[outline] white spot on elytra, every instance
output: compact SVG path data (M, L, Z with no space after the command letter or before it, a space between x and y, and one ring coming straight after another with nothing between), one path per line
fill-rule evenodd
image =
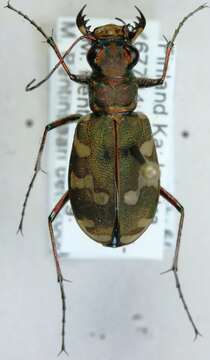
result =
M129 191L124 194L124 202L128 205L136 205L138 201L141 191L142 187L151 187L157 188L159 184L159 181L160 173L158 164L154 162L148 162L141 166L139 170L138 183L138 187L136 191L132 190Z

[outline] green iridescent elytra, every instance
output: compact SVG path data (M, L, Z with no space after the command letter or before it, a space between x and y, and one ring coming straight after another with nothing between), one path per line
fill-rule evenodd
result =
M69 177L69 185L70 199L74 215L81 228L88 236L104 245L116 247L128 244L136 240L146 229L151 223L155 214L159 196L160 182L159 169L155 147L148 118L142 113L106 115L97 115L93 113L81 118L76 128L70 162Z

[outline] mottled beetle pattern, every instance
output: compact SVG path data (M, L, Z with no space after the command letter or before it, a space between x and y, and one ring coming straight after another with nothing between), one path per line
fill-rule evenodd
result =
M62 66L71 80L88 86L89 94L90 114L83 116L76 114L58 120L46 126L39 151L33 175L26 194L22 210L21 219L18 230L22 231L24 215L28 198L37 174L41 168L41 157L48 132L56 127L76 121L78 122L75 132L70 160L68 182L69 188L53 209L48 220L53 252L55 260L62 301L62 339L61 350L66 352L65 343L66 301L63 283L64 279L61 271L52 224L55 218L67 201L71 202L73 213L81 229L91 238L102 245L114 248L127 245L138 239L151 223L154 217L160 194L180 212L180 219L175 254L171 269L174 274L178 292L196 337L200 334L192 318L191 314L184 298L177 272L178 268L178 259L184 215L184 208L173 196L160 186L160 173L156 151L149 120L144 113L136 111L138 89L162 84L166 77L169 59L176 37L186 20L198 11L207 8L206 3L200 6L183 18L176 29L171 40L166 42L166 50L165 61L162 75L159 79L136 78L132 70L138 61L140 55L134 45L135 40L145 28L146 20L140 9L136 7L138 15L134 25L128 24L120 18L116 18L123 25L109 24L98 27L91 31L91 26L87 26L88 21L83 13L85 6L79 12L76 21L78 28L82 34L65 53L61 54L52 36L47 36L41 27L20 11L16 9L8 2L6 7L16 12L32 24L44 37L58 57L59 61L48 75L38 83L34 78L26 87L27 91L33 90L45 82L59 66ZM65 62L65 58L78 41L84 39L90 42L90 48L87 54L87 59L92 71L89 75L73 75Z
M106 246L116 247L128 244L136 240L151 223L155 214L159 195L160 184L159 180L160 176L156 152L148 119L143 113L121 114L113 115L99 115L93 114L82 117L76 129L70 162L69 181L69 187L71 195L71 202L74 215L83 231L90 237Z

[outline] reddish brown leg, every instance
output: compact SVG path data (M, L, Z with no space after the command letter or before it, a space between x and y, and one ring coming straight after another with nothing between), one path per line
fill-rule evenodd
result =
M48 36L44 31L36 22L31 19L25 14L19 10L13 7L10 3L10 1L9 0L7 4L5 7L15 12L31 23L31 25L35 27L42 35L46 40L47 43L52 47L60 61L59 62L51 72L42 80L34 85L36 79L33 79L26 87L26 91L28 91L32 90L36 88L45 82L52 74L57 68L60 65L62 65L67 74L71 80L81 83L88 83L88 78L87 76L83 76L72 74L69 69L64 60L64 57L70 52L72 48L78 41L87 37L88 39L88 36L80 36L69 48L65 53L63 57L55 42L52 36Z
M64 206L69 199L69 192L67 191L62 197L56 205L52 211L48 218L48 222L51 240L53 253L55 261L58 280L60 287L61 296L62 302L62 340L61 349L59 353L59 354L63 352L63 351L68 354L66 351L65 346L65 329L66 317L65 319L66 311L66 300L64 288L63 283L65 280L63 277L60 266L59 261L58 255L56 247L56 243L54 235L52 223L60 211Z
M168 66L172 48L173 48L175 40L180 30L183 26L186 21L192 16L199 11L208 7L207 3L206 3L202 5L201 5L191 12L184 17L175 30L171 40L169 41L164 37L167 42L166 45L166 50L165 59L162 76L160 78L156 79L138 78L138 86L141 87L148 87L160 85L163 83L166 77Z
M181 300L188 317L190 322L191 323L194 330L195 336L195 340L199 334L200 335L201 335L192 317L184 297L183 294L180 283L178 275L178 261L180 246L182 229L183 225L184 217L184 209L182 205L169 193L163 188L161 186L160 191L160 195L164 197L169 203L177 209L181 216L180 217L178 233L177 237L175 253L171 269L168 269L170 270L163 272L165 273L171 271L173 271L174 277L175 277L176 287L178 291Z
M167 73L169 61L172 49L174 45L172 41L168 41L166 47L166 51L164 64L162 76L161 77L156 79L144 78L138 78L138 87L141 88L150 87L160 85L164 83Z
M74 114L65 118L63 118L51 123L46 126L43 134L42 139L37 158L34 170L34 174L30 183L28 187L27 193L26 193L22 209L21 218L18 228L18 232L20 231L22 234L24 215L25 217L25 211L29 195L35 180L38 173L41 169L41 159L47 135L49 131L56 128L57 127L67 124L67 123L76 121L82 116L78 114Z

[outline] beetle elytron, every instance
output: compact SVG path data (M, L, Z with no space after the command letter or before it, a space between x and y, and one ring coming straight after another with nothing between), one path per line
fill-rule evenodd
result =
M77 114L58 120L46 126L39 151L33 177L30 184L24 201L19 230L22 231L23 222L27 200L40 166L41 157L48 132L57 127L78 120L70 159L69 174L69 188L54 208L49 217L49 224L50 234L62 299L63 314L62 323L62 339L61 352L65 351L65 320L66 304L63 283L64 279L59 264L52 224L56 216L70 199L74 215L80 227L90 237L101 244L114 248L134 242L147 228L154 218L160 194L180 212L180 218L175 255L171 269L174 274L177 288L183 305L197 337L199 332L192 318L182 292L177 272L178 257L184 216L184 209L180 203L160 185L160 173L155 146L149 121L145 114L134 112L137 104L137 93L139 88L149 87L162 84L165 79L170 55L176 36L186 20L196 12L206 7L206 4L200 6L184 18L175 31L171 41L167 41L165 60L162 76L158 79L136 78L132 71L139 58L139 54L133 43L145 28L146 22L144 15L137 7L138 15L134 25L128 24L118 18L122 25L107 24L96 28L92 31L83 14L85 5L77 16L76 23L82 35L62 56L52 36L48 37L40 27L26 15L16 9L8 2L6 7L16 12L30 22L42 34L58 56L59 61L47 77L34 85L35 79L27 85L26 90L35 89L49 78L58 66L62 65L70 79L79 83L87 84L89 91L89 100L92 113L85 116ZM64 60L76 43L82 39L87 39L91 45L86 57L92 69L92 74L83 76L71 73Z

